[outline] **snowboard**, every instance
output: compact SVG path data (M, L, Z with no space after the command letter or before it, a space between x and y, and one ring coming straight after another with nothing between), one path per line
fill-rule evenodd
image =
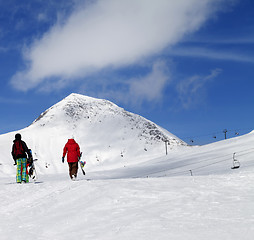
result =
M37 175L34 163L34 161L36 161L39 159L34 159L28 164L27 169L28 175L32 180L36 181L37 179Z
M85 175L84 167L86 163L86 161L81 161L82 153L83 152L81 152L79 160L79 162L83 175Z

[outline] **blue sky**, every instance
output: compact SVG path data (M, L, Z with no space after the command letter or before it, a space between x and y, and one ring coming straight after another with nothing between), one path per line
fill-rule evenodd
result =
M1 83L0 94L0 134L21 129L27 126L45 110L73 92L110 100L129 111L139 114L156 123L189 143L202 144L224 139L223 129L228 129L227 137L234 137L236 133L243 134L254 129L254 114L253 110L254 100L254 20L253 16L254 4L252 0L180 0L176 1L160 0L74 0L70 1L58 0L22 0L1 1L0 6L0 79Z

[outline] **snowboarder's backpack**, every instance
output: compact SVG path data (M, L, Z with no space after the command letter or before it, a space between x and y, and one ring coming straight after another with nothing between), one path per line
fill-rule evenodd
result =
M24 155L25 151L23 147L23 145L21 141L15 141L14 146L14 153L16 157Z

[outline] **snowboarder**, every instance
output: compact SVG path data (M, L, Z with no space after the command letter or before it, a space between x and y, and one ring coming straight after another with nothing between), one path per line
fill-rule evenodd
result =
M17 183L25 182L29 182L29 177L27 173L27 159L32 159L32 157L31 153L28 148L25 142L21 140L21 134L17 133L15 136L15 140L13 141L12 152L12 156L14 160L15 164L13 165L17 165L17 169L16 180Z
M62 163L63 162L64 164L64 159L67 152L67 160L69 167L69 175L72 180L75 180L77 177L78 166L78 162L81 156L80 152L80 148L78 144L76 142L73 137L67 140L69 141L65 144L63 151Z

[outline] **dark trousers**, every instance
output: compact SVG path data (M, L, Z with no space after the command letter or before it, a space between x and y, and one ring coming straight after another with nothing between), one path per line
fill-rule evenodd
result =
M69 168L69 172L70 178L73 178L73 175L76 179L77 175L78 167L78 162L68 162Z

